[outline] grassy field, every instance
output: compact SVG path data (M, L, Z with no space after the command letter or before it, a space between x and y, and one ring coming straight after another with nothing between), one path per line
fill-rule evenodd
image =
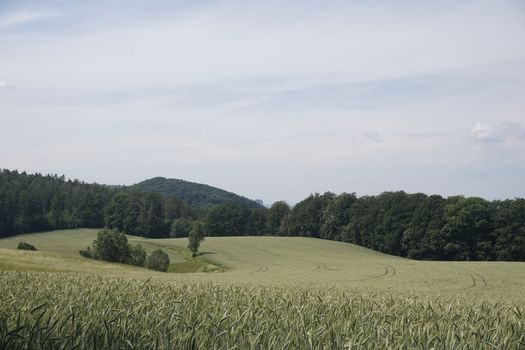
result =
M77 253L95 239L97 230L80 229L26 235L0 240L0 293L6 296L0 304L0 348L72 348L204 348L208 349L251 348L257 349L278 348L428 348L503 348L520 349L525 347L525 263L497 262L423 262L394 257L346 243L291 237L208 237L201 246L202 255L194 262L185 249L186 239L149 239L129 236L130 243L140 243L149 251L159 247L167 252L178 271L208 270L212 273L161 273L124 265L106 263L82 258ZM19 241L29 242L39 248L38 252L13 250Z
M5 270L44 271L98 272L117 275L128 274L141 278L153 277L165 280L192 280L206 282L277 285L297 285L310 288L334 288L356 291L374 291L398 294L418 294L439 297L462 297L468 300L482 301L509 302L519 305L525 305L525 263L511 262L437 262L417 261L391 256L351 244L299 237L208 237L201 245L201 255L198 263L194 263L185 248L187 244L187 239L148 239L128 235L129 242L142 244L148 252L160 248L168 253L172 262L182 270L192 271L195 265L199 268L208 264L208 271L213 271L216 266L224 267L228 272L218 273L159 274L143 269L124 265L107 263L85 259L79 256L78 251L90 244L96 237L97 229L79 229L22 235L0 240L0 268ZM38 247L38 252L13 251L19 241L26 241Z

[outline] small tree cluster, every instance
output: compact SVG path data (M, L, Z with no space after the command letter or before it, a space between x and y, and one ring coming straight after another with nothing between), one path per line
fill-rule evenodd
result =
M166 271L169 264L169 256L160 250L157 250L166 255L160 258L160 263L157 263L159 253L155 250L151 256L146 259L146 251L141 244L132 245L128 243L127 235L115 229L103 229L97 233L97 238L93 243L93 250L89 247L85 250L79 251L80 255L87 258L96 259L133 265L143 267L145 266L149 268L148 261L151 260L150 264L155 267L160 266L157 268L150 268L159 271Z
M25 250L36 251L37 249L32 245L26 242L19 242L17 249L21 250Z
M112 262L129 263L131 256L131 250L126 235L115 229L112 230L104 229L98 232L97 237L93 244L94 250L99 259Z

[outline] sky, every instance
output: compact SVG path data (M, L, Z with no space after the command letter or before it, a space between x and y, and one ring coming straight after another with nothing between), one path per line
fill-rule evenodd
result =
M51 173L103 184L131 184L157 176L205 183L269 203L283 199L292 205L314 192L355 193L360 196L398 190L431 194L478 196L490 199L525 197L525 2L521 1L256 1L58 1L0 0L0 168L30 172Z

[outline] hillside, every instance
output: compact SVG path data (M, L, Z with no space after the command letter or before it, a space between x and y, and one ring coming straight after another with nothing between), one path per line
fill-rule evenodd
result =
M301 237L207 237L202 246L202 255L190 261L209 259L217 266L227 266L224 272L202 273L162 273L125 265L81 258L75 250L90 243L97 230L79 229L22 235L0 240L0 293L5 296L0 302L0 318L4 330L0 339L0 347L13 349L42 348L81 348L270 349L276 348L293 349L405 349L521 349L525 343L524 305L525 262L433 262L415 261L392 256L347 243ZM161 247L174 259L188 259L185 253L186 239L149 239L129 235L130 242L143 244L148 251ZM13 249L21 239L37 245L39 251L21 251Z
M227 272L219 273L161 274L142 269L124 267L118 264L95 263L110 266L102 269L106 273L116 266L115 274L132 274L146 278L153 275L160 279L177 280L192 280L231 284L257 284L269 286L279 286L290 285L311 288L335 288L352 291L374 291L401 294L417 294L435 296L462 296L477 300L514 301L525 306L525 298L521 292L525 287L525 263L517 262L445 262L415 261L384 254L352 244L302 237L207 237L201 246L202 254L199 258L227 268ZM56 271L61 256L68 271L86 272L85 265L92 263L78 257L78 250L86 247L95 239L97 230L89 229L78 229L21 235L0 240L0 267L9 265L9 270L45 270ZM187 239L150 239L128 235L130 243L141 243L148 252L160 248L168 253L172 262L178 264L191 260L185 254ZM28 264L28 257L31 253L13 250L21 240L34 244L39 250L35 256L35 265ZM100 270L100 266L93 266L95 272ZM10 254L6 255L4 249L9 249Z
M132 186L144 191L157 192L164 196L174 196L182 200L193 207L200 208L204 208L219 204L228 203L233 203L245 205L251 208L261 207L254 201L231 192L207 185L187 181L178 179L169 179L162 177L156 177L141 182Z

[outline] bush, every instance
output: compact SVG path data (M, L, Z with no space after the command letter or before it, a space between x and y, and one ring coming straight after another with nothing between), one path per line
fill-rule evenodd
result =
M36 251L38 250L32 245L26 242L19 242L17 249L21 250L25 250Z
M130 245L130 259L129 263L132 265L143 267L146 259L146 252L142 245L141 244L138 244L134 245Z
M97 237L93 244L95 254L97 255L99 259L112 262L129 263L131 255L130 249L126 235L115 229L112 230L104 229L98 232Z
M153 251L150 256L148 256L145 263L145 267L149 269L159 271L166 272L168 268L170 262L169 257L167 254L160 249L156 249L158 250Z
M86 258L92 259L96 259L97 258L96 256L89 246L85 249L87 250L81 250L79 251L80 255Z

